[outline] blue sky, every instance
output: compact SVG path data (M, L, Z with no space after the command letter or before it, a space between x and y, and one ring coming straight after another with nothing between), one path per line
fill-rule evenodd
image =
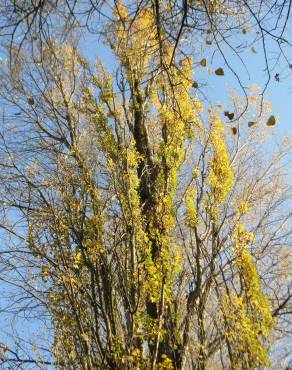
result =
M273 112L277 119L277 125L269 130L279 139L292 130L292 68L289 68L287 63L282 56L278 59L279 52L278 45L270 38L266 40L266 46L267 56L269 63L271 77L264 95L272 104ZM205 56L207 60L207 65L205 69L199 65L195 68L194 80L198 81L200 87L199 92L208 97L209 101L213 105L221 104L224 110L230 101L229 96L230 90L237 90L238 96L244 96L243 92L235 76L225 63L222 57L218 52L214 54L214 46L210 47L206 46L203 51L199 49L197 60L194 55L194 60L197 64ZM224 54L231 66L238 75L243 86L258 85L259 89L263 89L268 79L268 74L266 68L263 47L261 40L251 46L251 37L244 35L237 35L234 39L234 46L244 40L247 46L240 55L244 62L245 68L238 58L227 48L223 48ZM104 46L100 40L94 36L87 37L81 41L80 46L86 56L93 62L96 57L100 57L106 68L110 71L116 67L114 58L109 48ZM210 76L206 70L210 69L214 72L219 67L223 67L225 73L224 76L216 76L213 72ZM287 56L292 64L292 47L286 48ZM275 74L279 74L279 81L275 80ZM292 35L292 30L288 36Z

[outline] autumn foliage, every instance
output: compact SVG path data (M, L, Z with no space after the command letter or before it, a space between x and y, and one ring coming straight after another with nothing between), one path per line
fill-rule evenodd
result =
M224 120L224 111L200 100L193 82L198 64L190 56L177 53L175 44L166 38L155 17L155 7L146 5L133 14L125 4L119 2L105 28L104 41L113 53L117 67L115 73L101 60L87 61L73 41L62 44L56 39L50 38L47 45L37 44L32 61L23 50L16 56L22 61L8 72L4 67L2 96L19 110L24 123L7 126L2 136L3 146L1 162L7 209L14 207L21 218L24 242L34 274L42 289L42 301L50 317L53 345L51 361L57 369L262 369L270 365L269 356L277 327L282 323L276 318L284 295L276 298L273 288L281 282L287 271L280 262L272 263L269 257L280 252L279 239L284 249L287 235L283 230L287 209L283 206L290 191L283 172L281 162L288 150L289 143L273 156L265 156L263 133L259 128L269 111L261 112L261 100L251 91L249 111L238 120L235 134ZM248 127L246 120L254 112L259 118L256 127ZM240 109L240 99L232 97L233 104ZM25 155L30 150L34 157ZM21 137L23 144L17 147Z

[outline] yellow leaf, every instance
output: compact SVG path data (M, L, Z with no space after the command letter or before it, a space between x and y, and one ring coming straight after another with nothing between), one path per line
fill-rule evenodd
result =
M223 76L224 75L224 71L221 67L215 70L215 74L219 76Z
M266 124L268 126L274 126L276 123L276 119L274 115L271 115L267 121Z
M202 67L206 67L207 63L206 64L206 60L204 57L200 62L200 64Z

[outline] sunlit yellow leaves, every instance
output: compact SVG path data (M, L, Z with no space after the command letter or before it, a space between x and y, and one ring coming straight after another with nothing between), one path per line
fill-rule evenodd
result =
M219 204L223 203L225 199L232 187L234 182L234 178L233 173L230 162L228 150L226 146L223 134L224 132L224 128L222 123L219 117L216 115L212 117L211 136L211 140L214 151L213 157L210 164L210 173L209 178L211 190L212 191L211 196L215 202Z
M242 223L238 223L233 233L234 253L236 260L236 266L239 272L241 280L241 295L234 294L225 296L222 306L229 329L225 334L231 342L234 353L239 353L235 357L235 367L240 366L252 368L260 366L267 366L269 362L267 350L262 340L263 337L268 337L273 329L275 322L272 316L271 309L271 305L266 295L262 292L262 288L257 269L252 256L248 250L248 247L254 238L252 234L247 231ZM247 211L247 203L242 201L239 206L241 215Z
M235 295L223 297L223 305L222 305L225 317L226 323L229 329L224 333L230 342L233 354L234 354L232 366L236 369L242 368L255 368L263 366L268 366L270 362L269 361L268 353L261 339L263 327L267 328L266 334L271 330L271 323L261 322L261 318L255 318L248 308L242 297Z
M246 247L254 240L254 236L253 233L247 231L243 223L242 222L238 222L235 226L232 236L233 240L235 246L238 247L243 248L241 247ZM246 211L248 206L245 202L239 205L239 210L243 210Z
M190 227L195 227L198 221L197 209L196 196L196 190L194 187L190 187L192 188L188 189L187 193L185 197L186 207L186 220Z
M133 77L141 79L151 59L156 41L157 37L154 25L154 18L151 8L143 7L138 13L133 16L129 15L123 2L120 0L114 13L115 17L116 18L110 31L112 34L108 41L112 48L119 58L129 77Z
M250 205L247 201L243 200L241 200L238 206L237 211L236 211L239 216L245 215L250 209Z
M80 266L82 258L82 255L80 251L77 251L74 258L74 268L78 269Z
M157 370L173 370L174 368L173 364L171 359L166 356L168 355L163 354L162 357L163 361L157 366Z
M123 21L125 21L127 20L129 16L125 6L123 2L121 1L119 1L116 7L113 12L115 16Z

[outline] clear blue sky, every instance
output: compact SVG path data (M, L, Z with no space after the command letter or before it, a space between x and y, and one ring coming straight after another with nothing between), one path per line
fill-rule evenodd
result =
M283 57L277 60L279 50L276 43L267 38L266 49L270 68L271 78L265 93L265 98L272 102L273 113L277 118L277 124L271 131L279 138L288 133L288 131L292 132L292 68L290 69ZM206 46L205 53L200 52L195 62L199 62L204 55L207 60L207 67L196 66L195 71L195 78L201 86L201 92L206 95L212 104L222 104L223 108L227 106L229 102L229 93L231 89L236 89L239 95L244 96L236 78L226 65L222 57L218 52L213 55L214 47L210 47ZM252 46L248 46L242 54L240 55L244 61L246 69L239 60L228 48L224 49L224 53L231 66L240 78L242 84L246 87L252 84L257 84L260 88L264 88L268 78L263 50L262 43L258 41L252 52ZM87 37L81 43L81 47L86 56L93 61L96 56L102 59L104 64L109 71L113 70L115 66L115 62L110 50L102 45L102 43L94 36ZM225 76L216 76L214 73L210 75L206 72L209 67L214 72L219 67L224 67ZM238 44L242 41L250 41L249 35L237 35L234 45ZM292 45L286 52L292 65ZM279 82L274 78L277 73L279 74Z

